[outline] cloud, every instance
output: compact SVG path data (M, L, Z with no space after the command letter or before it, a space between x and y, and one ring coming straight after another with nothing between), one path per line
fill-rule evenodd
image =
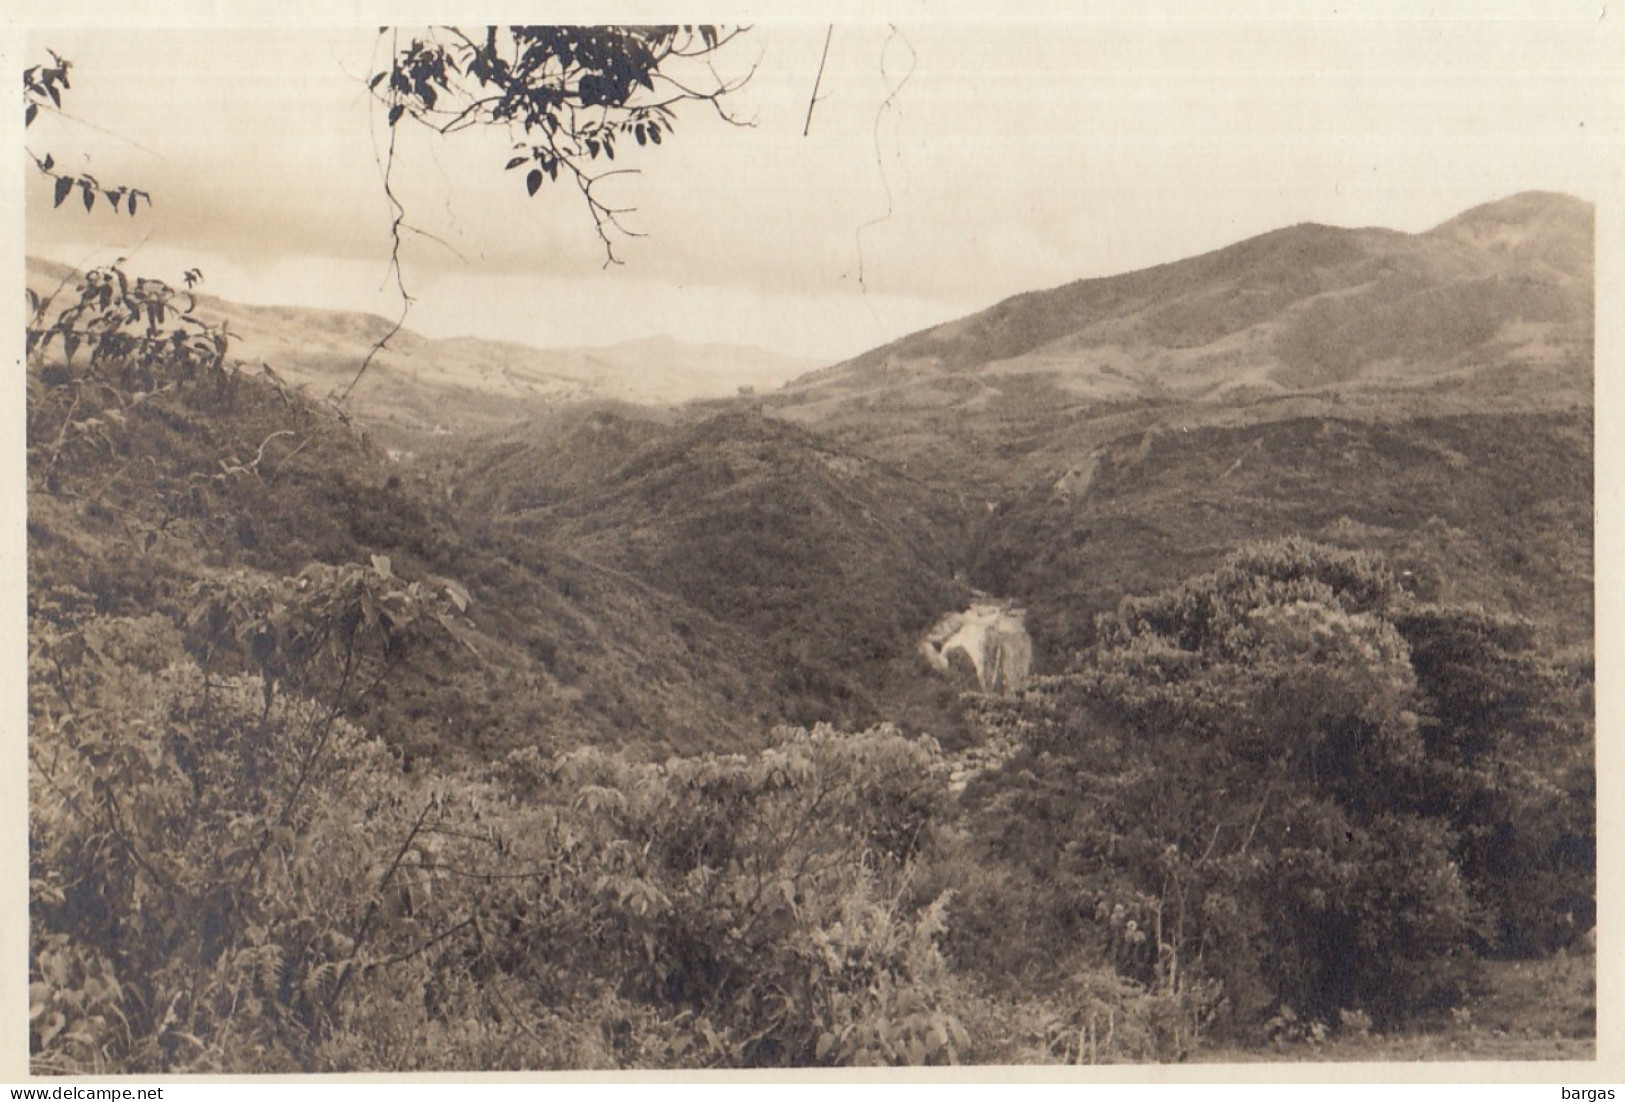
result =
M785 345L843 347L858 334L977 308L1012 294L1175 259L1303 220L1421 230L1471 205L1530 187L1599 195L1622 137L1616 62L1607 35L1561 14L1546 18L1121 18L962 23L838 24L809 127L806 115L825 27L815 23L759 25L741 43L740 65L761 64L733 108L756 125L745 130L689 110L671 141L629 162L644 172L606 185L642 236L620 243L628 267L610 274L579 197L561 185L527 198L500 134L401 133L394 181L409 218L405 273L423 315L509 325L522 297L541 287L602 327L647 332L651 319L726 318L755 333L783 325ZM28 247L55 255L96 246L215 256L217 269L280 274L240 280L267 295L331 286L348 303L367 299L350 266L375 288L389 253L390 209L379 180L382 127L363 83L381 59L375 28L127 29L32 35L31 46L53 45L78 63L69 106L78 120L28 135L108 178L150 189L155 208L124 224L54 212L42 180L30 182ZM593 311L594 292L639 309ZM826 313L839 321L822 336L811 321Z

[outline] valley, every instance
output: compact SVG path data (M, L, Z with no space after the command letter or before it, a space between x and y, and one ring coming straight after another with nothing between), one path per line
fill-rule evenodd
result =
M1565 197L1528 195L1470 212L1425 235L1299 227L1162 269L1031 294L736 403L699 402L673 412L605 411L558 428L520 427L460 452L460 470L480 470L490 487L464 491L477 511L523 530L562 534L572 546L754 629L791 626L804 599L859 648L846 665L859 667L864 638L889 637L887 662L973 588L1032 607L1041 670L1057 673L1090 638L1091 619L1120 599L1211 568L1239 544L1295 534L1384 554L1429 599L1476 602L1536 619L1568 653L1585 653L1592 633L1590 209ZM856 608L910 610L882 633L852 620ZM1268 385L1236 388L1234 346L1255 348L1248 369ZM763 593L750 572L765 567L799 595ZM840 607L833 595L866 588L879 596ZM1139 366L1132 375L1109 365L1128 349ZM1337 356L1358 370L1326 367Z
M414 1070L412 1052L461 1052L484 1068L1185 1060L1202 1049L1315 1059L1330 1034L1355 1056L1504 986L1510 962L1579 959L1595 916L1593 209L1578 199L1534 192L1473 209L1424 234L1297 225L1172 265L1030 293L808 374L753 350L645 348L580 355L401 334L371 368L342 419L327 400L390 324L376 318L198 300L194 324L207 333L229 316L236 357L147 386L39 344L28 375L31 737L84 774L71 783L43 764L33 780L36 827L58 841L41 857L35 929L83 985L104 967L135 986L118 1068L212 1070L159 1007L188 952L218 963L219 989L190 1003L192 1034L216 1043L237 997L253 994L258 1050L203 1046L218 1068ZM1595 1046L1595 971L1541 964L1563 1016L1553 1054L1580 1059ZM358 870L330 930L255 894L268 879L306 900L333 861ZM178 908L170 923L128 916L162 959L84 927L84 882L109 914L148 896ZM152 810L80 822L115 767ZM185 908L236 908L216 943L190 943ZM80 1067L61 1029L34 1033L36 1060ZM177 808L239 841L229 853L179 825ZM724 398L748 370L786 376L784 386ZM71 273L30 261L30 288L72 285ZM262 779L266 793L209 794L234 775ZM174 874L147 868L151 848L177 853ZM387 1047L397 1029L448 1047ZM138 838L107 856L86 838Z

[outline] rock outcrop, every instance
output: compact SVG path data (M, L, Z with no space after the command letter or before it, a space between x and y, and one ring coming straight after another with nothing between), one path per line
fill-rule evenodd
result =
M1024 686L1030 674L1032 659L1032 643L1025 626L1025 612L996 601L977 601L966 610L945 615L922 640L921 652L933 668L948 674L955 666L968 665L975 678L975 688L985 692L1014 692Z

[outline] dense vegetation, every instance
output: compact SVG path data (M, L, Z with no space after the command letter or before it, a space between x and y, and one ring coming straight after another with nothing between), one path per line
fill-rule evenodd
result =
M1066 498L1045 481L1001 503L998 523L983 526L968 572L977 586L1027 602L1038 647L1061 658L1093 643L1094 615L1111 610L1122 594L1141 593L1215 568L1234 548L1248 542L1301 534L1345 549L1379 552L1411 593L1429 600L1510 610L1535 622L1567 660L1577 665L1589 657L1592 633L1592 415L1587 409L1371 420L1352 415L1288 417L1245 426L1134 431L1101 444L1089 493Z
M28 379L31 1045L37 1072L666 1067L1183 1059L1216 1037L1249 1046L1396 1029L1474 997L1483 963L1575 949L1595 918L1593 729L1583 639L1534 614L1528 544L1515 531L1471 561L1485 588L1470 592L1446 567L1367 552L1316 541L1215 536L1190 559L1080 577L1091 562L1126 563L1139 529L1105 522L1206 462L1216 484L1238 455L1330 431L1351 455L1445 439L1480 466L1468 493L1394 514L1374 486L1365 526L1315 490L1325 479L1276 465L1278 500L1254 514L1354 545L1422 525L1461 534L1483 512L1562 519L1548 546L1573 604L1590 555L1568 506L1590 488L1586 426L1556 415L1534 462L1551 501L1533 502L1490 444L1494 425L1282 427L1283 441L1212 433L1176 460L1149 447L1134 474L1107 453L1094 515L1038 497L987 513L978 540L952 497L801 430L741 413L647 432L600 418L601 443L547 493L472 460L436 471L390 464L336 411L229 361L229 333L192 318L184 292L110 268L85 277L67 305L33 302ZM954 571L968 565L1039 593L1051 673L1017 696L961 698L908 663L918 630L969 592ZM959 794L950 781L962 742L1009 747Z
M1479 956L1555 949L1594 919L1593 787L1589 735L1573 682L1534 649L1528 623L1471 609L1416 601L1375 559L1294 540L1243 549L1220 570L1153 597L1128 599L1098 624L1098 642L1075 667L992 709L1026 748L1004 771L979 784L977 821L992 865L1012 864L1044 892L1055 943L1011 946L1021 957L1062 953L1068 941L1091 943L1141 983L1178 992L1211 981L1228 1014L1244 1022L1284 1014L1325 1023L1356 1013L1386 1025L1427 1006L1460 1000Z
M765 692L780 703L787 718L802 725L828 720L858 727L898 716L899 696L918 698L909 715L940 730L950 710L931 707L915 654L918 639L943 612L969 599L969 588L954 578L955 546L966 544L964 515L951 498L884 467L829 447L812 434L749 412L728 412L693 424L637 433L637 445L599 444L620 459L586 485L570 486L567 479L541 486L529 470L470 505L495 526L510 528L523 539L553 538L593 561L609 563L758 638L776 676ZM632 433L607 417L594 437Z

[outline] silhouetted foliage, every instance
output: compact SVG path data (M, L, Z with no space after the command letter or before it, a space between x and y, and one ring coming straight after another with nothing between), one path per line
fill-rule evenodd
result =
M613 234L631 234L619 219L630 209L613 206L594 191L600 181L619 172L595 167L615 160L618 144L660 145L676 126L676 108L686 102L705 102L732 123L721 101L749 79L748 72L729 81L718 74L713 58L743 30L712 26L621 26L495 25L482 28L439 27L402 45L399 29L383 28L392 52L388 69L372 75L368 85L386 106L391 129L408 117L444 135L478 127L503 127L514 140L505 170L526 169L522 183L531 196L562 177L577 187L592 217L609 263L616 261Z
M151 205L152 199L146 191L126 185L104 185L88 173L71 174L62 172L54 155L48 152L37 154L29 150L29 156L40 173L53 181L53 201L57 208L77 189L87 213L93 209L98 198L102 198L114 213L125 211L133 218L142 199ZM61 111L63 93L70 88L69 75L73 63L53 51L48 51L53 64L28 66L23 73L25 116L25 129L31 127L43 111Z

